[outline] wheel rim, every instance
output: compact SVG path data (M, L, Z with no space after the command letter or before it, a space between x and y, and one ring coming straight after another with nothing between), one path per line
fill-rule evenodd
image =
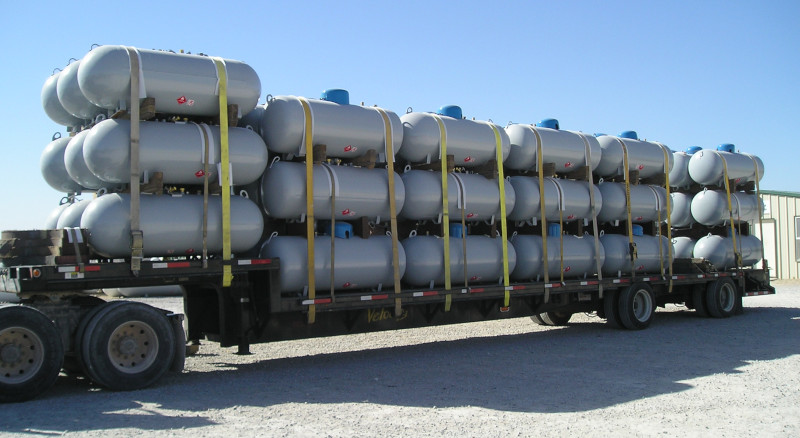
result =
M148 324L141 321L130 321L118 326L111 334L108 344L108 356L115 369L127 374L135 374L147 369L156 361L159 343L154 329Z
M720 302L720 306L724 312L731 312L735 305L736 293L734 288L732 284L728 283L724 283L720 288L719 297Z
M633 299L633 313L635 317L638 321L643 322L647 320L652 312L652 300L650 294L645 290L638 290L635 295Z
M8 327L0 332L0 382L7 384L18 384L35 377L37 371L41 368L44 361L44 345L41 339L34 331L21 327Z

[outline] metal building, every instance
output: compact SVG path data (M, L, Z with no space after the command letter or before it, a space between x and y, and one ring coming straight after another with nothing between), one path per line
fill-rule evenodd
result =
M762 190L761 192L763 203L763 218L762 222L765 259L768 263L771 277L779 279L800 279L800 193L780 191ZM752 226L752 234L761 237L761 232L756 221Z

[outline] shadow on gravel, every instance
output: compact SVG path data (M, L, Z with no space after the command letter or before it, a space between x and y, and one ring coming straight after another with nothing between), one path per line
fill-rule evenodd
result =
M225 370L167 376L156 388L124 393L92 390L87 380L63 377L42 399L5 407L0 413L0 426L10 420L24 428L0 428L9 432L50 431L82 431L134 427L147 430L202 427L214 423L207 411L242 406L262 407L288 403L365 403L417 407L444 407L473 406L505 411L549 413L586 411L688 389L687 380L722 373L739 373L738 369L752 361L773 360L800 353L800 308L748 308L744 315L726 319L701 319L691 311L658 313L650 329L636 332L608 329L601 322L573 324L565 328L514 335L475 338L360 351L267 360L244 365L225 363L225 356L208 357L202 360L217 361ZM148 412L148 405L158 406L162 413ZM177 410L174 415L163 415L164 411ZM72 412L71 406L80 406L79 411Z

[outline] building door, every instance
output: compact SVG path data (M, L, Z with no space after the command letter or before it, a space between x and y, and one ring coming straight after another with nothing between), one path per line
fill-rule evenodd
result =
M764 257L768 264L770 278L775 279L779 278L780 273L778 264L779 260L777 255L776 234L776 224L774 220L764 220L762 223L764 237L760 236L760 231L758 226L754 224L754 230L753 234L762 240L764 249ZM760 267L760 264L756 266Z

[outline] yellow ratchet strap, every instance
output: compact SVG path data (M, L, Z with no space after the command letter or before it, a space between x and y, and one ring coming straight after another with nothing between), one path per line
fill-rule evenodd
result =
M731 196L732 195L728 173L726 158L721 154L716 154L721 158L723 166L724 185L725 185L728 209L731 234L733 240L733 244L737 270L741 270L741 253L738 249L736 232L733 218L733 214Z
M602 265L600 259L600 245L597 218L596 206L594 194L594 186L592 172L592 160L590 144L585 134L579 132L578 135L580 135L584 142L585 148L586 177L588 184L594 236L594 247L596 268L598 279L598 284L599 298L603 298L602 269Z
M303 97L299 97L298 99L303 109L304 115L304 138L305 158L306 180L306 218L307 252L308 299L312 301L316 298L315 283L315 242L314 221L315 223L313 199L313 122L311 110L308 101ZM312 325L315 321L315 314L316 308L315 304L310 304L308 314L308 323Z
M389 192L390 222L392 245L394 292L397 297L395 300L395 316L398 317L402 314L401 300L398 295L402 292L399 264L397 212L395 194L394 152L393 143L393 134L391 122L388 116L384 110L376 107L375 109L379 112L384 122L385 152L387 163L388 186Z
M669 166L669 156L670 150L663 144L657 142L655 143L661 147L664 154L664 170L665 178L666 200L667 228L667 235L668 243L667 247L668 253L668 272L669 276L668 281L668 293L673 292L673 251L671 229L671 211L672 207L671 202L671 192L669 175L670 171ZM659 230L661 226L660 213L659 215ZM662 278L664 274L662 266ZM662 234L659 231L659 236ZM661 252L661 247L658 248Z
M636 246L633 237L631 206L630 187L630 178L629 163L627 147L623 140L619 137L615 137L622 147L623 155L623 172L625 184L626 198L627 227L627 231L629 242L629 248L631 263L631 279L635 279L635 260L637 256Z
M432 115L437 122L439 127L440 139L439 138L440 148L441 176L442 186L442 221L443 235L444 255L445 289L447 292L445 304L445 311L449 311L452 303L452 296L449 292L452 287L451 282L450 253L449 242L450 244L449 221L448 180L447 155L447 137L446 128L440 116L434 114Z
M143 232L140 228L140 174L139 163L140 129L140 106L139 102L140 84L139 80L140 66L138 54L133 47L125 47L129 55L131 84L129 109L130 113L130 207L131 269L134 274L138 274L141 268L141 263L143 256Z
M762 202L760 196L760 186L759 182L760 176L757 162L755 157L751 155L750 157L753 162L754 166L755 184L756 194L758 209L758 217L759 233L761 244L761 254L764 255L764 245L763 241L764 239L762 217ZM767 271L766 260L762 255L762 270Z
M228 131L227 75L224 61L220 58L213 58L215 64L219 81L219 93L221 164L221 182L222 190L221 194L222 208L222 229L223 251L223 287L229 287L232 282L232 271L230 263L231 257L231 242L230 191L231 191Z
M544 167L542 143L541 136L533 125L528 125L534 134L537 142L537 149L536 153L537 161L537 167L540 196L541 233L542 237L543 263L545 290L544 301L547 304L549 301L550 289L547 284L549 283L549 258L548 253L547 230L546 208L544 178Z
M510 304L510 289L509 291L510 281L508 251L508 233L506 215L506 204L505 181L503 166L503 161L502 140L498 128L494 124L489 123L494 133L496 145L496 165L498 173L498 179L500 203L501 238L503 262L503 283L505 291L503 307L507 309Z

